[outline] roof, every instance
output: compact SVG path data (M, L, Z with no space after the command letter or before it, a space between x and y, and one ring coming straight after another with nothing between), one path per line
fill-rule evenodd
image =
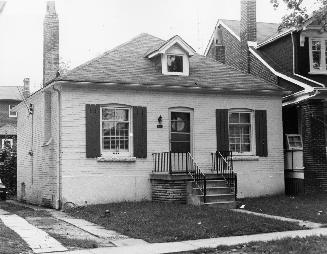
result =
M0 100L13 100L22 101L22 93L24 89L24 87L22 86L0 86Z
M278 31L279 24L277 23L271 23L261 22L257 22L257 42L259 43L265 40L265 39ZM240 35L240 21L238 20L231 20L221 19L221 21L231 29L235 34Z
M0 135L17 135L17 130L16 126L14 126L10 124L7 124L1 127L0 128Z
M62 76L60 76L55 80L60 81L91 82L96 83L106 82L124 84L132 84L172 86L199 87L205 87L232 90L254 91L265 90L281 91L281 89L272 84L248 74L245 74L231 67L200 55L196 53L190 59L190 76L177 76L163 75L160 68L151 60L145 57L146 53L150 50L163 44L163 40L148 34L141 34L130 41L119 46L88 62L79 66Z

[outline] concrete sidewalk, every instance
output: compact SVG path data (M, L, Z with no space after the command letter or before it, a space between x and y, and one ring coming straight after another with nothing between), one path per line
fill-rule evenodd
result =
M315 229L305 230L291 231L279 232L260 234L239 236L225 237L206 239L192 240L179 242L159 243L121 247L111 248L102 248L83 250L74 251L66 252L62 252L65 254L161 254L195 250L201 248L213 248L224 245L231 246L240 244L244 244L255 241L267 241L278 240L286 238L293 238L298 237L302 238L310 236L327 236L327 228L317 228Z

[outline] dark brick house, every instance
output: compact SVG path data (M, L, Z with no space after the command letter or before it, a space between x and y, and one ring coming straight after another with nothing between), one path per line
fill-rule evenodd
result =
M11 110L18 104L22 101L23 96L29 96L29 80L27 77L24 81L24 86L0 86L0 145L3 149L6 145L11 147L16 146L17 134L16 128L17 126L17 112Z
M289 95L283 97L283 122L285 150L287 142L286 137L290 134L299 134L303 141L303 162L304 170L299 174L304 184L306 192L321 190L327 191L327 176L326 143L327 89L327 32L321 30L321 26L312 18L308 19L306 23L299 28L291 28L278 31L278 24L256 22L256 0L241 0L241 21L218 20L205 52L206 56L239 69L246 73L249 73L266 80L291 92Z

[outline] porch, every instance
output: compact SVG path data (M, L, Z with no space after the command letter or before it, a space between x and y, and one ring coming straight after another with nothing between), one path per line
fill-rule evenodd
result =
M210 170L202 170L189 152L185 153L181 152L169 152L153 153L153 170L150 177L152 190L152 200L160 202L174 202L200 205L204 204L209 205L217 205L234 207L237 193L237 177L233 170L232 151L219 151L210 154L211 158L211 166Z

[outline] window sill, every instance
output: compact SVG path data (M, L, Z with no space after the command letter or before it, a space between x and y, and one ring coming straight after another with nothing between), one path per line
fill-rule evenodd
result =
M259 160L259 156L249 155L233 155L232 159L234 160L232 161L257 161Z
M308 72L308 74L313 75L327 75L327 71L312 71L314 72L310 71L312 72Z
M125 157L105 156L101 156L103 157L98 157L97 160L99 162L134 162L136 161L136 157Z

